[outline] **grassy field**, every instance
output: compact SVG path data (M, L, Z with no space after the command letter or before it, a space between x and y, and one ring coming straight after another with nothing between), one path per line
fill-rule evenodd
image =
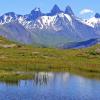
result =
M0 76L7 75L8 75L9 72L10 74L14 72L25 71L60 71L81 72L85 72L96 73L100 74L100 46L99 44L91 47L90 48L78 49L69 49L65 50L61 49L45 48L37 47L28 46L17 44L13 42L9 41L4 38L0 37Z

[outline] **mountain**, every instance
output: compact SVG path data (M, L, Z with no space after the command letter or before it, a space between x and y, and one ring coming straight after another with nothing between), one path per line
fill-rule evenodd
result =
M71 16L74 16L74 14L70 6L67 6L65 10L65 14L67 14Z
M98 13L96 13L95 16L86 21L86 24L94 28L95 32L99 35L100 35L100 14Z
M91 25L89 26L94 27L100 26L97 24L100 24L100 14L98 13L96 13L95 16L87 20L86 21L87 25Z
M49 16L54 16L54 15L59 13L62 12L58 6L56 5L54 5L50 13L46 14Z
M33 21L37 19L39 17L43 15L45 15L41 12L40 8L36 8L32 10L31 13L24 16L27 21Z
M98 13L96 13L95 16L95 18L100 18L100 14Z
M60 48L68 49L72 49L71 48L75 49L80 48L84 48L92 46L98 43L100 40L96 39L90 39L90 40L79 42L73 42L63 45L64 46Z
M95 20L98 22L95 24L93 24L91 20L91 19L85 22L85 21L80 20L80 18L76 17L72 10L70 6L67 6L65 10L65 11L60 10L60 8L56 5L54 5L54 6L50 12L51 13L42 13L42 11L38 8L33 9L29 14L23 15L15 14L14 12L10 12L5 14L0 17L0 35L5 37L11 40L16 41L20 43L27 44L35 44L40 45L46 47L64 47L67 43L67 45L71 43L80 43L81 45L81 42L88 41L92 39L95 39L100 38L99 30L100 28L96 26L99 21L99 14L96 14L93 21L95 23ZM100 26L99 24L98 26Z
M31 44L33 40L32 40L31 36L27 30L20 24L18 23L13 22L11 23L5 24L1 26L0 27L0 35L7 38L7 39L11 40L25 44Z

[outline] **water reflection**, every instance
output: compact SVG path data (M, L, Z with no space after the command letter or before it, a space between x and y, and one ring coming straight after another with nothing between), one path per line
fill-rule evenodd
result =
M13 86L18 86L18 85L20 82L20 80L13 80L15 81L11 80L7 81L6 80L4 81L0 81L0 84L4 84L10 86L10 85Z
M58 73L56 73L48 72L50 73L46 72L33 72L32 75L33 76L31 80L31 82L32 83L34 84L32 85L46 85L51 81L58 82L56 81L60 79L57 78L60 78L61 80L60 81L66 82L67 78L69 77L69 73L59 73L59 76L61 77L58 77ZM11 85L19 86L22 81L22 80L5 80L5 81L2 82L1 80L1 83L6 85L10 85L13 86ZM27 80L23 80L24 81L25 83L25 85L29 84L26 82L29 82L30 80L31 79ZM27 74L26 73L26 75L27 75ZM12 77L13 77L13 76L12 75Z
M52 76L52 72L50 75L50 73L46 73L45 71L45 73L41 72L39 73L35 73L34 78L34 83L37 85L47 85L47 84L49 80L50 76Z
M34 73L33 74L33 78L29 80L18 80L18 81L14 83L13 81L12 83L6 82L0 82L0 100L100 100L100 94L99 96L100 90L100 81L95 80L91 79L87 79L79 76L72 75L68 73L56 73L40 72L36 72Z

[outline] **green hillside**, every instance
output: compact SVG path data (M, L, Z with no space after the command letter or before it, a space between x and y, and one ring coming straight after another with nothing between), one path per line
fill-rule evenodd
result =
M13 72L36 71L69 71L73 72L76 71L83 72L81 71L95 73L100 73L100 46L99 44L91 47L90 48L78 49L71 49L65 50L61 49L43 48L21 45L17 44L14 42L9 41L4 38L0 37L0 73L2 76L2 73L5 74Z

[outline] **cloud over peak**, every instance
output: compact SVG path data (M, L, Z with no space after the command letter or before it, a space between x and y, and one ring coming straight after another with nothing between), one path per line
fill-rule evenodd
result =
M80 11L80 15L88 14L91 13L91 14L95 12L94 11L90 9L84 9Z

